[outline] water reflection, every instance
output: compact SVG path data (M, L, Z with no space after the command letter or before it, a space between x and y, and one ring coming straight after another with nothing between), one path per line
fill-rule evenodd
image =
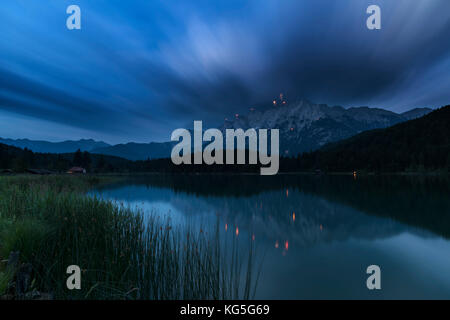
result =
M354 176L278 176L274 177L246 176L218 176L196 175L171 176L155 175L130 180L105 187L98 191L103 197L122 201L150 212L169 215L174 224L192 224L208 228L213 226L218 220L226 234L231 227L232 234L241 241L253 241L266 255L256 297L277 299L316 298L450 298L450 272L443 270L450 270L450 244L447 239L450 235L450 185L447 179L435 177L369 177L359 176L355 181ZM365 268L372 264L379 264L382 270L382 291L368 291L365 285L366 275Z

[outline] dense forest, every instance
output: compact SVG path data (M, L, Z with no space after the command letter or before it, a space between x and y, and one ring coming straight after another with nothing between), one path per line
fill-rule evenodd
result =
M386 129L380 129L363 132L351 138L327 145L321 149L310 153L304 153L295 157L280 159L280 172L347 172L351 171L384 172L393 172L450 171L450 105L436 110L423 117L396 125ZM42 169L57 173L65 172L73 166L84 167L89 173L140 172L168 172L179 173L200 172L259 173L260 165L174 165L170 159L158 159L142 161L132 161L117 157L94 154L78 151L74 153L60 154L52 154L34 153L28 150L0 144L0 171L25 172L31 169Z
M43 153L35 153L27 149L22 149L11 146L0 144L0 171L11 171L19 173L34 169L44 169L51 172L60 173L68 171L72 167L77 166L85 168L89 172L109 172L120 171L124 169L129 165L130 161L121 158L94 154L78 151L74 153L59 154Z
M43 153L35 153L26 149L22 149L2 144L0 144L0 172L10 172L19 173L33 171L38 171L46 173L60 173L67 172L70 168L75 166L84 168L89 173L122 173L145 172L172 172L176 173L191 172L232 172L236 173L259 172L259 165L183 165L178 166L173 164L171 159L157 159L141 161L133 161L117 157L78 151L74 153L59 154Z
M390 172L450 170L450 105L436 110L420 118L412 120L384 129L380 129L363 132L348 139L327 145L318 151L304 154L294 161L289 162L291 167L296 170L306 170L314 168L318 168L324 171L337 172L357 170L363 170L371 172Z

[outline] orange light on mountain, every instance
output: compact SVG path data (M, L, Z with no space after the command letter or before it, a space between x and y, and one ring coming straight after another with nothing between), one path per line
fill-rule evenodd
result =
M294 211L292 215L292 219L295 223L295 212Z
M286 189L286 197L290 196L289 195L289 191L290 190Z
M228 228L228 224L225 224L225 230L226 232Z
M285 249L288 250L289 248L289 243L286 239L285 244Z
M239 230L237 226L236 228L236 236L240 235L239 234Z

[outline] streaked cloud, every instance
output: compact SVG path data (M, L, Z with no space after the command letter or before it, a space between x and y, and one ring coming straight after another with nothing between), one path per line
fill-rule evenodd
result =
M111 142L168 140L172 130L198 119L213 125L232 114L246 112L249 107L259 107L270 104L271 98L282 92L290 99L306 98L319 103L348 106L366 105L402 111L415 107L447 105L450 100L450 79L446 71L450 64L450 3L446 0L400 0L296 1L292 0L162 1L77 0L82 12L82 31L68 31L65 27L65 10L71 1L22 1L4 0L0 14L0 101L0 114L18 123L26 116L35 133L31 138L61 139L64 127L69 139L88 138L93 135ZM382 30L370 31L365 27L366 9L369 4L378 4L382 9ZM9 125L0 128L0 137L24 137L24 128Z

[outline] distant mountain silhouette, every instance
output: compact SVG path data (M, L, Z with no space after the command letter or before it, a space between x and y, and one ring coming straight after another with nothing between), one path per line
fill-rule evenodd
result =
M262 111L253 110L246 116L238 115L232 120L226 120L223 126L223 130L230 128L236 129L261 128L280 129L280 154L286 156L295 156L299 153L316 150L328 143L348 138L364 131L380 128L385 128L429 113L433 109L419 108L400 114L382 109L365 107L354 107L346 109L339 106L330 107L324 104L315 104L306 100L300 100L299 102L282 104Z
M345 139L367 130L389 127L396 124L423 116L433 110L428 108L417 108L400 114L382 109L365 107L355 107L346 109L339 106L330 107L324 104L317 104L304 100L293 103L282 103L278 105L257 110L253 109L248 115L236 115L234 119L225 121L221 126L221 130L242 128L242 129L255 128L280 129L280 155L288 157L295 156L303 152L314 151L329 143ZM99 142L92 140L67 141L55 143L43 141L34 141L26 139L0 139L0 143L28 149L34 152L49 153L69 153L78 150L119 157L134 161L139 160L170 158L171 151L176 142L150 143L136 143L132 142L125 144L110 145L104 142Z
M400 114L382 109L363 107L352 108L346 109L342 107L331 107L321 104L315 104L305 100L294 103L283 104L278 107L265 108L261 111L253 110L247 115L240 115L231 120L226 120L221 128L223 130L231 128L235 129L240 128L246 129L251 128L276 128L280 129L280 152L282 156L294 156L302 152L316 150L328 143L341 140L355 135L364 131L379 128L384 128L422 116L433 110L428 108L419 108ZM121 157L131 160L140 160L164 158L169 158L175 142L167 142L163 143L130 143L94 149L90 152Z
M134 143L120 144L112 146L97 148L90 151L92 153L101 154L120 157L135 161L136 160L158 159L163 158L170 158L172 148L175 144L175 142L157 143L154 142L150 143Z
M401 112L401 116L408 120L412 120L418 118L419 118L429 113L434 110L427 108L416 108L409 111L402 113Z
M320 170L327 172L359 171L382 172L393 172L450 171L450 105L436 110L420 118L400 123L389 128L370 130L340 141L328 144L316 151L299 154L295 157L281 157L280 162L280 172L299 172ZM65 170L74 165L87 167L89 172L168 172L172 173L223 172L237 173L244 172L259 172L259 165L184 165L176 166L163 154L170 153L172 143L130 144L114 146L100 152L111 152L111 155L97 154L82 152L57 154L47 153L38 153L6 145L0 143L0 169L11 169L15 172L23 172L28 169L37 168L60 172ZM112 152L127 153L128 157L141 158L147 157L146 161L132 161L116 156ZM166 158L157 159L158 155Z
M0 138L0 143L24 149L25 148L34 152L45 153L69 153L77 151L79 149L82 151L90 151L96 148L107 147L111 145L101 141L96 141L92 139L83 139L75 141L70 140L61 142L56 142L40 141L25 139L6 139Z

